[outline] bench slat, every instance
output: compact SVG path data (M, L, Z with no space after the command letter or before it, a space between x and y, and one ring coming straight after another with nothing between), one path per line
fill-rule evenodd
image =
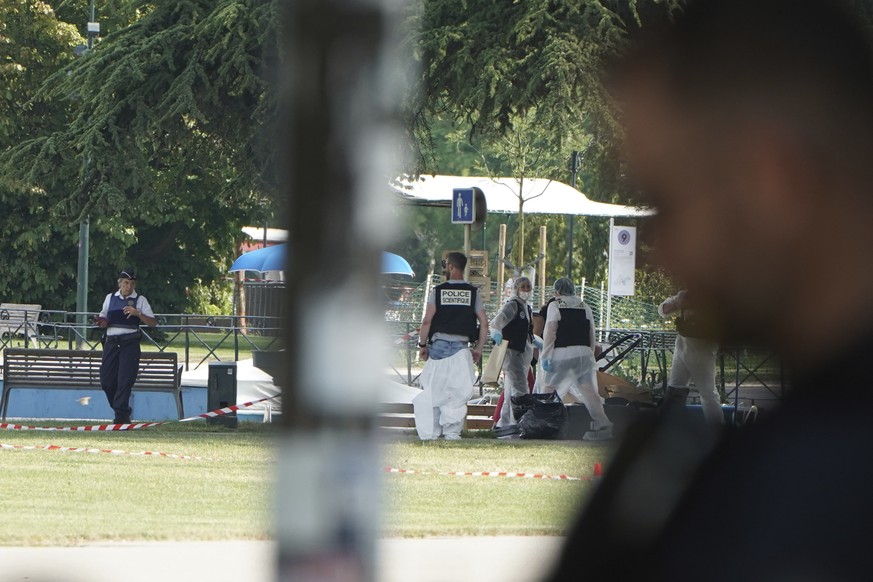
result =
M377 421L379 426L391 428L415 428L414 409L412 403L380 403L378 407L379 416ZM465 428L469 430L490 430L493 426L492 418L496 408L494 405L467 405L467 417L465 421Z

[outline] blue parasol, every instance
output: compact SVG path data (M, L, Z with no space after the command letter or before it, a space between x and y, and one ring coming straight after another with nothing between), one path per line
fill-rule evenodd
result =
M285 270L287 248L287 244L279 244L247 252L236 259L229 270L230 272L241 271L254 271L258 272L275 271L281 271ZM382 273L385 274L414 276L414 272L408 262L401 256L387 252L382 253Z
M236 259L229 270L230 272L241 271L254 271L258 272L275 271L283 271L285 268L286 250L287 244L279 244L247 252Z
M389 252L382 252L382 274L399 275L415 276L415 274L407 260L400 256Z

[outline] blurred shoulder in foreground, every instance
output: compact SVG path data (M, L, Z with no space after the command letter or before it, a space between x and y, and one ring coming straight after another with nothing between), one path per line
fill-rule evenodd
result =
M867 363L873 339L873 227L873 57L867 23L853 5L829 0L693 0L668 23L644 26L626 54L611 67L609 81L624 134L623 149L632 186L659 211L652 224L661 263L720 318L724 342L763 345L779 353L791 374L790 392L781 407L755 425L729 433L718 443L681 413L649 419L631 431L574 526L552 580L598 579L683 580L867 580L873 571L873 555L866 546L873 532L873 470L867 461L873 453L873 370Z

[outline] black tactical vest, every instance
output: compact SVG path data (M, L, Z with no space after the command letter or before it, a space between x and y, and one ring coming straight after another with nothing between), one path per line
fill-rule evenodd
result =
M580 303L578 307L560 307L561 319L559 323L556 338L555 347L584 346L590 347L590 340L591 322L587 317L584 305Z
M521 352L524 352L527 346L527 342L532 338L532 311L530 307L518 300L513 299L516 305L517 311L516 316L508 323L504 326L503 331L504 338L509 341L509 349Z
M477 288L467 283L444 283L435 287L435 299L436 311L432 321L428 339L432 338L435 333L440 333L463 336L469 338L471 342L478 340L478 321L475 311Z

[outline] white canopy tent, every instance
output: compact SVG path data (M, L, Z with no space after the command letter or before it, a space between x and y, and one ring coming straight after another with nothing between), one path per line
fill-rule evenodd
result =
M517 213L519 205L518 192L520 183L514 178L501 177L495 178L476 176L451 176L437 175L408 180L398 180L390 186L401 198L412 204L446 206L451 204L453 189L479 187L486 195L488 213ZM561 182L538 178L529 178L523 182L524 212L528 214L555 214L603 217L643 217L653 215L655 210L593 201L571 186Z

